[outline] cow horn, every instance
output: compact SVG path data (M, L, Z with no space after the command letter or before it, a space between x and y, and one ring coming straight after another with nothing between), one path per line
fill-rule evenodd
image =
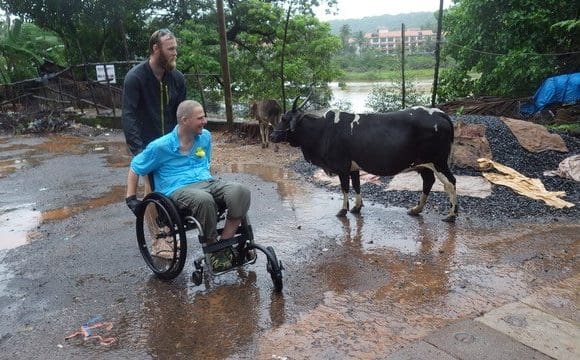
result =
M312 95L314 90L313 84L312 86L311 84L310 90L305 100L304 101L298 108L300 110L304 107Z
M293 112L297 110L297 104L300 97L300 95L297 97L296 98L293 103L292 110Z

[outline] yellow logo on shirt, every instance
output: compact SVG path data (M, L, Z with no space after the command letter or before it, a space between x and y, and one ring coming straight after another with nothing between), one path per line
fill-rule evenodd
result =
M195 151L195 155L199 157L203 157L205 156L205 152L203 148L202 147L198 147Z

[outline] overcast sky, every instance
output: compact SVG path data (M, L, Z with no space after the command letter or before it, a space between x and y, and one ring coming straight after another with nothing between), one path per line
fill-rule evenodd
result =
M318 18L323 21L342 19L356 19L368 16L377 16L387 14L394 15L404 13L427 11L434 12L439 9L440 0L350 0L338 0L338 14L334 16L325 14L326 7L318 7L315 13ZM444 8L446 8L451 4L451 0L444 0Z

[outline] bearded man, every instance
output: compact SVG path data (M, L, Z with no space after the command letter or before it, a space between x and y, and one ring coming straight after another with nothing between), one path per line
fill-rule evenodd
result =
M176 69L177 49L177 40L169 29L159 29L152 34L149 41L149 58L131 69L125 77L123 89L122 121L126 142L132 154L137 156L150 142L163 135L171 132L177 123L176 113L178 105L186 99L186 88L184 75Z

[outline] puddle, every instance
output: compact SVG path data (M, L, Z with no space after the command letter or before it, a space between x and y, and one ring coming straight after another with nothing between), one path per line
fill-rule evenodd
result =
M19 170L25 169L34 166L32 165L39 162L31 161L31 159L12 158L10 159L6 159L0 160L0 178L7 176Z
M57 209L49 210L42 213L42 220L45 221L61 220L69 217L75 214L91 209L109 205L116 203L124 199L126 188L125 184L118 186L113 186L111 190L98 198L88 200L84 203L73 206L67 206Z
M35 230L41 222L41 214L39 211L33 210L33 204L24 204L17 208L0 208L0 228L2 235L0 238L0 250L16 248L16 247L27 244L39 237L39 233Z
M299 193L296 180L296 175L288 170L272 165L271 166L256 164L232 164L228 165L225 165L218 168L218 173L224 173L228 172L235 173L243 173L255 175L261 178L262 180L276 183L278 187L278 193L284 198L288 198L294 196Z
M0 143L0 178L7 176L19 170L36 166L46 158L65 154L70 155L80 155L92 153L102 153L106 158L108 166L113 167L127 167L131 158L124 142L106 138L97 140L65 135L58 135L39 138L29 138L23 137L14 139Z
M284 252L291 251L298 246L296 239L308 242L314 242L322 236L336 239L335 242L339 245L356 243L361 250L367 253L373 253L389 250L409 255L421 253L428 242L448 239L453 227L443 223L437 218L426 221L421 217L417 218L408 217L406 208L386 207L370 203L364 204L362 217L348 214L346 218L339 218L335 216L342 205L342 195L301 182L295 174L279 167L254 164L234 164L219 168L219 172L245 173L259 176L262 180L275 183L284 207L292 210L293 217L284 219L284 223L278 223L268 226L270 230L256 229L258 235L275 240L277 248ZM279 228L290 227L289 233L281 234ZM376 181L372 176L362 177L361 181ZM323 180L325 175L319 173L319 178ZM330 176L330 180L337 178Z
M41 233L35 230L44 222L66 219L76 214L86 210L105 206L119 202L124 198L126 187L124 186L115 186L108 192L99 197L74 206L67 206L42 212L34 210L34 204L24 204L16 208L12 207L0 208L0 233L2 233L2 237L0 237L0 250L5 249L11 249L23 245L28 244L41 237Z

